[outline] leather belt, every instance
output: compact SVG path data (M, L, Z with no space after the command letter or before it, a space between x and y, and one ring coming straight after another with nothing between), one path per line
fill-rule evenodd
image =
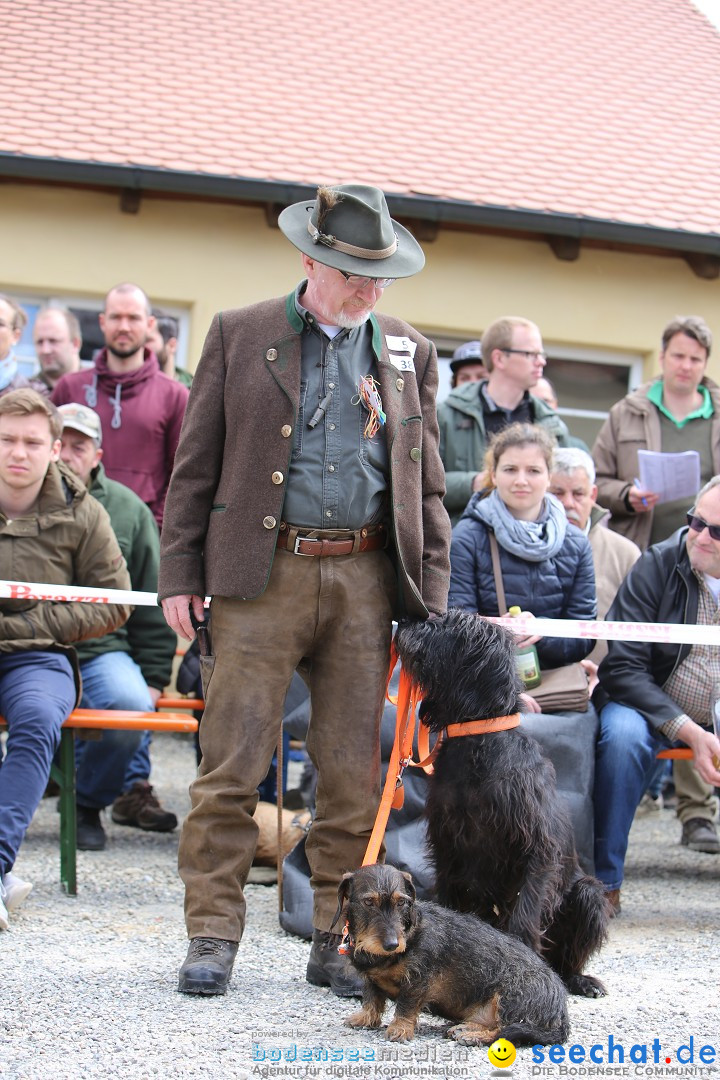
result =
M304 535L296 528L282 521L278 535L277 548L289 551L295 554L304 556L329 557L340 556L383 549L387 546L387 532L383 526L373 526L372 530L365 528L349 533L347 537L337 538ZM308 530L318 532L322 530Z

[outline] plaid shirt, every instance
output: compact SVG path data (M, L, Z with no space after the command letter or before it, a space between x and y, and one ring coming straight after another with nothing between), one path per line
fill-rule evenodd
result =
M671 741L677 740L680 728L689 718L705 728L712 727L712 711L716 697L720 694L720 650L714 645L693 645L687 657L673 672L664 685L663 689L683 711L674 719L663 724L659 730ZM702 576L694 572L699 583L697 625L720 626L720 608Z

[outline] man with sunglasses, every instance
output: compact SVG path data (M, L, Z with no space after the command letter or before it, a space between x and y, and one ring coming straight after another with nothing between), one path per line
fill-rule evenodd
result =
M720 786L720 741L716 735L720 702L720 649L716 644L631 641L609 641L608 654L599 669L599 685L592 699L602 722L597 748L594 798L595 816L595 873L605 885L614 907L619 910L624 861L632 818L653 772L658 750L678 742L692 748L696 769L707 785ZM651 546L632 567L607 614L607 620L720 627L720 476L715 476L702 488L687 518L688 524L657 545ZM716 828L710 807L701 817L683 818L689 811L678 804L684 835L705 833L706 846L693 849L714 853L720 852Z
M410 233L390 218L383 192L371 186L350 184L318 190L317 196L283 210L278 225L302 256L305 279L289 296L221 313L214 319L194 379L167 500L162 539L159 593L169 626L186 637L195 636L190 616L202 621L204 596L212 595L209 630L211 654L202 657L206 703L200 734L202 760L180 842L179 861L190 947L179 977L180 992L211 995L225 993L245 921L244 887L256 845L257 828L252 815L277 742L285 693L297 668L309 685L312 717L306 748L318 769L315 819L305 842L314 897L313 938L306 978L344 997L360 993L360 982L338 950L339 934L332 933L341 874L361 864L380 798L380 725L388 667L392 620L401 613L422 619L445 610L449 580L449 521L442 503L444 483L435 410L438 375L435 347L405 322L372 310L394 280L420 271L425 255Z
M454 524L460 517L472 494L486 486L487 478L484 469L485 450L492 435L515 422L538 423L554 436L559 446L569 446L569 431L555 411L530 392L541 377L547 362L539 328L527 319L513 316L498 319L487 328L481 341L481 354L489 374L487 378L455 387L437 409L440 429L440 452L446 472L445 506Z

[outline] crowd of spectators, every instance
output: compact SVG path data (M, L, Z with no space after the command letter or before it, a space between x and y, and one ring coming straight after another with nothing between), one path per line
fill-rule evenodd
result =
M544 376L546 357L539 327L525 318L505 317L492 322L481 338L459 345L451 360L451 391L437 409L446 486L445 505L453 525L449 605L495 617L514 605L538 617L720 625L720 389L705 374L713 338L701 317L674 318L662 332L658 375L615 404L590 451L561 418L553 385ZM81 327L73 312L55 303L40 308L31 327L39 370L31 379L21 374L13 351L28 320L18 301L0 294L0 578L156 591L163 509L193 376L176 366L178 321L154 309L141 287L124 282L108 292L99 321L106 344L87 365L80 364ZM0 776L0 930L32 888L13 869L21 840L46 787L63 717L74 706L152 710L170 680L177 639L158 608L9 601L0 601L0 712L9 726ZM657 769L657 749L678 743L692 746L695 759L674 764L682 843L699 852L720 854L717 826L720 745L711 727L720 688L720 655L714 646L522 637L517 647L536 646L541 671L579 662L585 668L599 727L594 787L595 869L619 913L625 848L633 815ZM100 812L109 809L115 823L162 832L176 828L177 816L163 808L151 785L150 733L116 731L80 745L77 754L78 847L101 851L107 842ZM639 481L638 450L697 453L700 477L695 490L669 500ZM540 711L532 696L522 696L528 714Z

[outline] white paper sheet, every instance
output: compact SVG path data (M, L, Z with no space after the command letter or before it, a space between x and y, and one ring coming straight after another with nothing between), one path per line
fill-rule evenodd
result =
M678 453L667 453L639 450L638 457L639 480L642 490L658 493L660 503L687 497L695 497L700 487L700 457L697 451L691 450Z

